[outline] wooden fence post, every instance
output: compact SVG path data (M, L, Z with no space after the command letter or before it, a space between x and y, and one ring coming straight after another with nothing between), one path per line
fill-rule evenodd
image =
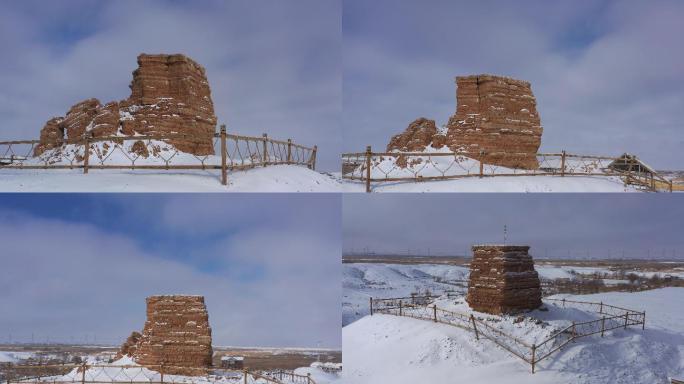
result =
M163 364L161 364L160 367L160 382L163 384L164 382L164 375Z
M89 143L90 145L89 138L89 134L91 134L87 131L85 132L84 133L84 164L83 162L84 170L84 174L88 174L89 160Z
M471 314L470 319L473 326L474 331L476 336L476 339L479 340L479 333L476 324L473 314Z
M625 317L624 328L625 329L627 328L628 316L628 312L625 312L625 316L623 317Z
M434 322L437 322L437 308L435 303L433 306L433 316Z
M83 384L85 383L85 379L87 367L86 363L83 363L82 368L81 383Z
M317 149L317 145L314 145L312 152L312 160L311 158L310 168L311 170L315 170L316 165Z
M370 314L372 317L373 313L373 298L371 297L369 298L370 310Z
M221 152L221 181L222 185L227 185L227 154L226 131L226 125L222 124L220 127Z
M403 300L400 300L399 303L399 316L402 316L403 314Z
M479 154L479 178L481 178L483 177L484 167L484 150L481 150Z
M563 308L565 308L565 303L566 299L564 297L562 300L563 304Z
M268 162L268 150L267 145L268 141L268 137L267 133L263 133L262 136L263 143L262 160L263 166L266 166Z
M603 304L604 303L600 302L600 309L599 313L602 314L603 313L602 310Z
M535 373L536 353L536 345L534 344L532 344L531 348L532 352L531 363L532 372L533 374Z
M642 330L645 330L645 321L646 313L644 310L642 320Z
M671 179L669 182L669 192L672 193L673 191L673 182Z
M567 151L563 150L561 156L561 176L564 177L565 173L566 154L566 152Z
M287 163L290 164L291 164L291 148L292 144L291 139L288 138L287 143L288 143L287 154Z
M311 373L307 373L307 384L310 384L311 382Z
M367 146L366 151L366 192L369 193L371 192L370 184L371 176L371 161L372 153L371 146Z
M604 337L605 323L605 316L603 316L601 320L601 337Z
M248 379L247 374L248 376L248 372L245 368L243 375L244 379L244 384L248 384Z

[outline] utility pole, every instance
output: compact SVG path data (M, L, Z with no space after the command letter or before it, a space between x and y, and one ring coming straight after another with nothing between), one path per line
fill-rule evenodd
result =
M508 225L504 224L503 232L504 240L504 245L506 245L507 239L507 226Z

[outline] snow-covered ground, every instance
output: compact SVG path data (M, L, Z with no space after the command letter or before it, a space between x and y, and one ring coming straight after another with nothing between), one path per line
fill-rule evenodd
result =
M113 382L161 382L161 374L157 372L138 365L131 357L124 357L109 364L98 363L98 366L88 368L83 378L83 373L76 368L62 376L46 377L41 380L48 382L80 382L84 377L86 382L96 382L100 383ZM217 371L211 376L188 376L164 374L164 381L169 383L220 384L267 383L262 379L256 379L250 375L245 379L243 374L238 371L229 372L223 371ZM331 384L340 380L340 374L325 372L315 363L308 367L296 368L295 373L301 375L311 374L312 379L318 384ZM287 376L283 376L283 383L291 382ZM294 382L301 382L301 379L295 378Z
M0 351L0 363L15 363L20 361L34 357L34 353L30 352L5 351Z
M305 375L310 374L312 379L318 384L325 384L342 383L342 377L341 372L327 372L323 370L322 366L327 365L337 365L341 366L341 364L325 363L312 363L310 367L304 367L295 369L294 372L299 375Z
M388 315L365 316L343 328L344 383L428 383L449 382L488 383L493 382L505 384L524 383L669 383L668 377L681 378L684 374L684 299L684 288L664 288L637 293L614 292L590 295L562 296L582 301L598 301L628 308L646 311L646 330L634 327L609 331L606 337L590 336L572 343L539 364L537 373L531 374L528 365L488 340L477 341L472 333L452 326L427 321ZM530 319L517 323L510 317L499 320L496 326L529 342L537 341L570 322L593 319L597 315L576 309L563 309L547 304L548 311L533 311L529 316L545 321L541 325ZM438 299L438 307L463 312L470 310L462 298ZM385 274L381 281L393 285L405 279ZM346 284L344 293L346 301L352 287ZM353 281L359 277L350 278L345 272L345 280Z
M468 279L468 269L460 266L432 264L404 265L399 264L352 263L343 265L343 298L342 302L343 326L369 314L369 297L378 298L405 297L416 291L425 292L426 289L440 293L446 290L460 290L456 282Z
M632 186L626 186L618 177L588 176L574 176L570 177L550 176L498 176L481 178L473 177L449 180L416 182L394 182L372 183L372 192L407 192L411 193L426 192L531 192L634 192L640 191ZM344 180L342 187L342 192L365 192L365 186L363 182Z
M103 170L93 169L87 174L77 169L23 170L0 167L0 192L339 192L341 188L337 180L326 174L314 171L302 166L290 165L276 165L241 171L228 172L228 186L223 186L220 182L220 170Z
M415 292L423 293L428 290L434 293L441 293L445 291L465 292L469 271L467 267L443 264L398 264L376 263L344 263L343 268L343 295L342 306L343 326L353 322L369 313L369 301L370 297L379 298L406 297ZM614 274L616 272L606 267L589 267L543 264L538 264L534 266L541 279L575 278L579 276L572 273L587 275L598 273ZM684 272L676 268L671 270L658 272L628 271L647 277L657 274L662 277L670 275L684 278ZM606 285L628 284L628 280L610 278L602 280Z
M572 278L574 275L570 272L573 271L578 274L611 273L615 272L608 269L609 268L589 267L566 266L558 265L540 265L535 265L535 269L539 274L541 278L549 279L564 278Z

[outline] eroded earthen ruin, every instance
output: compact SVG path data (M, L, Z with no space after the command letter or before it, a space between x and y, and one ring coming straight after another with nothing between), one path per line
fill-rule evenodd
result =
M198 368L207 368L212 366L212 358L213 354L211 332L207 310L202 296L169 295L165 296L151 296L146 299L147 307L147 318L142 333L138 335L134 333L122 346L119 355L129 355L139 364L156 369L163 364L165 373L188 375L198 375L206 373Z
M516 313L536 309L541 305L541 288L538 274L535 270L532 257L528 254L529 246L499 245L477 245L472 247L474 255L470 265L470 273L468 289L466 300L472 309L481 312L496 314L505 314Z
M164 137L171 135L186 135L182 137L167 141L180 150L198 155L214 154L213 139L217 119L215 115L209 84L203 67L184 55L159 55L140 54L138 58L138 67L133 73L133 79L130 86L132 94L127 99L102 105L98 99L93 98L82 101L72 106L65 116L50 119L40 132L40 142L36 147L34 155L38 156L47 150L61 147L66 140L70 142L80 142L87 131L94 138L118 135L132 136L136 134Z
M424 150L426 146L430 144L437 133L436 121L421 117L412 122L405 131L392 137L387 147L387 151L398 150L404 152L420 151Z
M471 158L481 159L486 163L515 168L535 169L539 167L536 156L541 143L542 128L536 106L536 101L529 82L506 77L487 75L456 77L457 89L457 104L456 113L448 120L446 135L439 134L435 128L433 136L427 134L428 129L420 130L415 129L416 121L411 124L404 133L394 136L388 146L387 151L396 150L405 151L406 143L411 143L412 150L419 150L431 144L435 149L447 145L452 151L467 152Z

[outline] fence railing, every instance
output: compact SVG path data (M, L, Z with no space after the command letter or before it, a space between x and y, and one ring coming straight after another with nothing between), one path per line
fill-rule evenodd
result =
M268 371L263 374L267 376L282 382L286 379L288 383L303 384L316 384L310 375L303 375L297 374L292 371L280 370L274 371Z
M309 375L300 375L293 372L284 370L266 371L253 371L248 369L238 370L222 368L194 368L163 365L142 366L138 365L73 364L53 365L25 365L8 363L0 364L0 382L8 384L48 383L53 384L178 384L188 384L196 381L204 383L224 383L232 378L234 383L251 384L317 384Z
M564 151L557 153L540 153L533 155L522 153L483 153L479 155L466 152L372 152L370 145L365 152L342 154L342 179L365 182L366 192L371 192L371 183L410 181L416 182L425 181L446 180L473 177L480 178L502 176L616 176L621 178L625 184L636 185L651 191L672 191L672 182L664 177L651 170L647 170L635 163L636 157L631 158L569 154ZM531 169L513 168L487 163L486 159L495 158L503 163L508 157L515 162L530 158L534 157L539 165L538 168Z
M450 325L473 332L477 340L483 337L491 341L531 366L533 374L537 364L570 343L580 338L592 335L599 334L604 337L606 331L638 325L645 329L645 313L602 303L575 301L563 299L544 299L552 304L567 307L573 307L600 314L601 318L594 320L582 322L574 322L570 325L557 331L542 341L531 344L499 329L482 319L478 319L472 314L468 314L442 309L431 303L421 304L412 303L406 298L374 299L370 298L370 314L378 313L408 317Z
M221 125L219 132L207 137L202 137L178 134L143 136L113 136L92 138L88 132L82 137L65 140L61 144L71 145L70 152L63 147L47 151L40 156L33 156L39 140L0 141L0 165L14 169L81 169L87 174L90 169L110 169L196 170L221 169L221 183L227 185L227 171L242 170L256 167L283 164L303 165L311 169L316 168L317 146L309 147L294 143L291 139L285 141L269 138L267 134L258 137L230 134L226 132L225 125ZM181 151L175 146L168 143L181 142L190 147L199 143L210 141L214 154L198 155ZM85 156L87 147L90 156Z

